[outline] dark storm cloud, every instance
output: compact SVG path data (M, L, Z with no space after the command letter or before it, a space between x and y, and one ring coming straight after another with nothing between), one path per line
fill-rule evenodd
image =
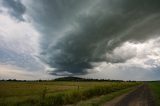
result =
M26 9L25 10L25 6L19 1L21 0L2 0L2 4L3 6L8 8L8 11L10 15L14 17L20 21L24 21L24 19L22 15L24 14Z
M56 0L52 1L46 0L41 0L34 8L30 14L33 18L37 24L36 25L43 35L41 39L42 51L40 58L51 67L56 68L56 70L52 73L68 72L74 74L85 74L87 73L86 69L89 69L95 67L90 64L93 62L100 62L104 61L111 62L110 60L106 58L106 53L112 52L114 48L119 46L126 41L144 42L147 39L155 37L159 34L160 22L160 0L84 0L80 1L70 0ZM117 62L121 62L118 58ZM124 62L123 58L122 62ZM116 62L116 60L113 61Z

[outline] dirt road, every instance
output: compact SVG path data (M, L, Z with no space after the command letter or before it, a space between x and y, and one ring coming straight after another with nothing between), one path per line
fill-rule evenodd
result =
M122 95L114 99L109 102L108 102L103 106L155 106L153 99L153 96L152 98L150 90L147 84L145 84L139 87L135 90L127 94Z

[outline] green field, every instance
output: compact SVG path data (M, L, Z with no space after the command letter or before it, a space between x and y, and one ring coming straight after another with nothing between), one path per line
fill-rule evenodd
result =
M101 101L106 98L107 99L109 97L101 96L101 95L111 94L115 92L118 94L110 95L109 99L110 98L114 98L112 96L117 95L122 93L127 89L140 84L141 83L131 82L83 82L66 81L68 82L62 81L54 81L52 82L0 82L0 106L48 106L54 105L55 106L71 104L75 104L81 101L85 101L93 99L98 96L99 97L100 96L102 100L98 100L97 102Z
M156 106L160 106L160 82L156 81L158 82L150 82L149 85L152 91L153 95L155 98L154 97L156 104Z

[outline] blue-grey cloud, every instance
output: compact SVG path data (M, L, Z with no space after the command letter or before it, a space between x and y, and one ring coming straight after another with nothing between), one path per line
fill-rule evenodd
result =
M2 0L2 5L6 8L8 9L9 14L20 21L24 21L23 14L24 14L26 9L24 5L19 1L21 0Z
M37 61L35 57L31 55L26 53L27 54L23 53L17 53L6 48L0 48L0 64L9 65L7 64L11 65L21 68L25 70L32 71L39 71L43 69L43 65L42 67L41 64Z
M116 47L127 41L142 42L150 38L156 37L155 35L159 34L160 22L160 0L133 0L99 0L85 0L79 1L67 0L56 0L52 1L46 0L40 0L33 8L28 14L32 17L38 30L42 33L41 41L41 46L42 52L40 56L41 60L42 60L51 67L56 68L56 70L52 73L58 72L62 72L62 73L66 71L73 74L85 74L87 73L86 69L89 69L95 67L90 64L93 62L104 62L102 61L113 62L105 57L107 52L110 52ZM117 62L123 62L126 60L119 60L119 58Z

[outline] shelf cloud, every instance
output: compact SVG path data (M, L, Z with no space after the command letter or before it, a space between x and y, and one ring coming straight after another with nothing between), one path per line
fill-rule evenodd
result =
M141 51L137 48L146 49L143 45L147 45L148 49L147 50L153 49L155 50L159 50L157 45L160 45L157 41L160 36L160 1L158 0L102 0L82 0L78 1L72 0L52 0L54 1L44 0L35 1L29 0L12 0L14 1L7 0L3 0L2 5L1 13L7 10L7 13L12 17L16 18L18 21L23 22L31 23L31 24L39 34L39 38L37 43L39 44L39 50L36 57L44 64L49 67L47 71L52 75L85 75L94 73L100 71L93 71L99 68L105 63L106 65L111 64L118 68L117 64L121 64L121 67L125 67L126 71L132 69L125 64L131 64L136 67L140 67L140 68L135 69L142 69L146 70L145 65L149 66L151 70L159 70L159 65L153 67L152 63L159 60L159 58L154 58L148 57L152 55L153 57L160 56L160 54L155 52L149 53L145 51ZM145 60L141 62L142 67L138 66L140 60ZM117 68L114 69L118 70Z
M140 1L136 0L132 1L124 0L115 1L117 0L105 0L93 1L95 0L76 1L68 0L70 1L56 0L51 2L47 1L40 1L35 10L30 10L34 20L36 22L41 26L39 29L43 34L41 38L42 50L40 57L43 61L51 67L55 68L55 72L54 70L52 74L66 71L70 73L77 74L85 74L87 73L86 69L92 69L94 66L90 63L95 62L123 62L135 56L130 56L122 58L112 59L107 57L106 54L111 52L117 47L128 41L139 42L143 42L148 39L156 37L159 33L160 23L160 16L159 12L160 10L159 1L157 0L152 1L148 0L144 0ZM34 15L33 13L37 13L38 11L42 11L38 14ZM131 54L125 50L126 54ZM40 7L43 6L43 8Z

